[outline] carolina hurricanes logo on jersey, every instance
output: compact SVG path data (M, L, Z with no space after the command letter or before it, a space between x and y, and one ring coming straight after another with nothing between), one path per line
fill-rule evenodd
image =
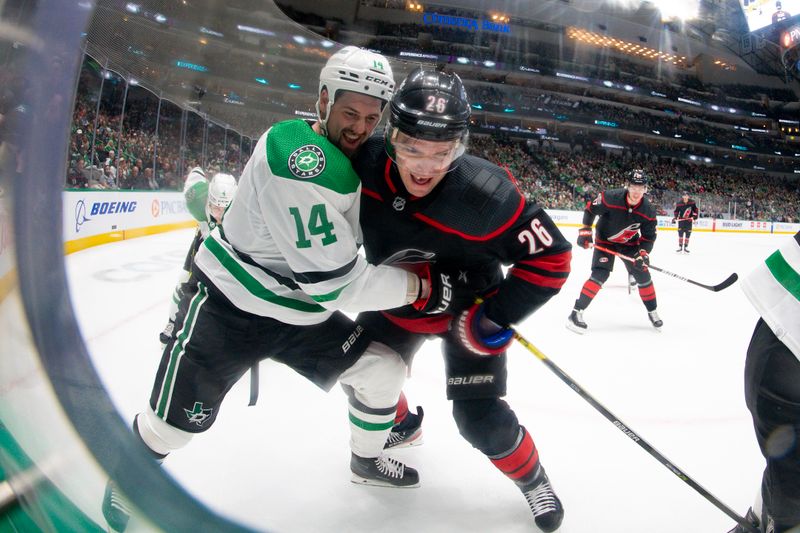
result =
M634 239L639 237L640 233L639 231L640 223L634 223L623 229L617 233L607 238L610 242L619 243L626 243Z
M600 194L593 200L592 204L595 205L600 205L602 202L602 194Z
M691 208L686 208L680 218L684 218L684 219L692 217L691 216Z

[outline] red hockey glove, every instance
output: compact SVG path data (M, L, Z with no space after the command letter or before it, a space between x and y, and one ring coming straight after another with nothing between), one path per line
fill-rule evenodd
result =
M416 272L424 286L430 287L428 291L423 291L419 299L411 304L418 311L429 314L445 313L454 314L471 304L475 299L475 293L468 287L458 282L458 275L440 269L434 264L424 262Z
M463 346L473 353L480 356L493 356L503 354L513 339L513 330L499 325L486 317L484 313L484 303L473 305L461 313L454 325L459 340Z
M635 261L633 264L633 268L639 271L645 272L648 270L648 266L650 262L649 255L644 249L641 249L635 259Z
M592 230L591 226L582 226L579 230L578 234L577 245L587 250L593 243L593 237Z

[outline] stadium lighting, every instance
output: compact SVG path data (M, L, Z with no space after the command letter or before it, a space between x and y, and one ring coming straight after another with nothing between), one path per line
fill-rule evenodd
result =
M334 46L334 44L332 41L328 40L324 40L320 42L321 46L325 48L330 48Z
M294 35L292 38L297 44L304 45L307 43L307 39L303 36L299 35Z
M661 15L662 21L673 20L687 20L696 19L699 14L699 0L654 0L653 3L659 11Z
M132 3L127 3L126 6L126 10L129 12L134 14L138 14L141 8L142 7L138 4Z

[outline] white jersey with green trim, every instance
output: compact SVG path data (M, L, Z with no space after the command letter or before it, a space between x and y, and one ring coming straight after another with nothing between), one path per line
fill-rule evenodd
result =
M316 134L307 122L300 120L292 120L274 124L259 140L241 176L236 197L228 209L222 225L215 228L205 240L195 258L195 265L230 302L243 311L297 325L321 323L336 309L353 312L394 308L406 304L408 279L406 272L393 267L369 265L358 251L361 184L347 157L323 136Z
M800 231L789 242L771 255L750 274L742 280L741 288L778 339L800 360Z

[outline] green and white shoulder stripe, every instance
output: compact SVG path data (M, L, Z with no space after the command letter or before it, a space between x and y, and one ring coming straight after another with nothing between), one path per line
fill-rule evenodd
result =
M800 361L800 232L786 244L772 254L742 281L742 289L773 332L794 354Z

